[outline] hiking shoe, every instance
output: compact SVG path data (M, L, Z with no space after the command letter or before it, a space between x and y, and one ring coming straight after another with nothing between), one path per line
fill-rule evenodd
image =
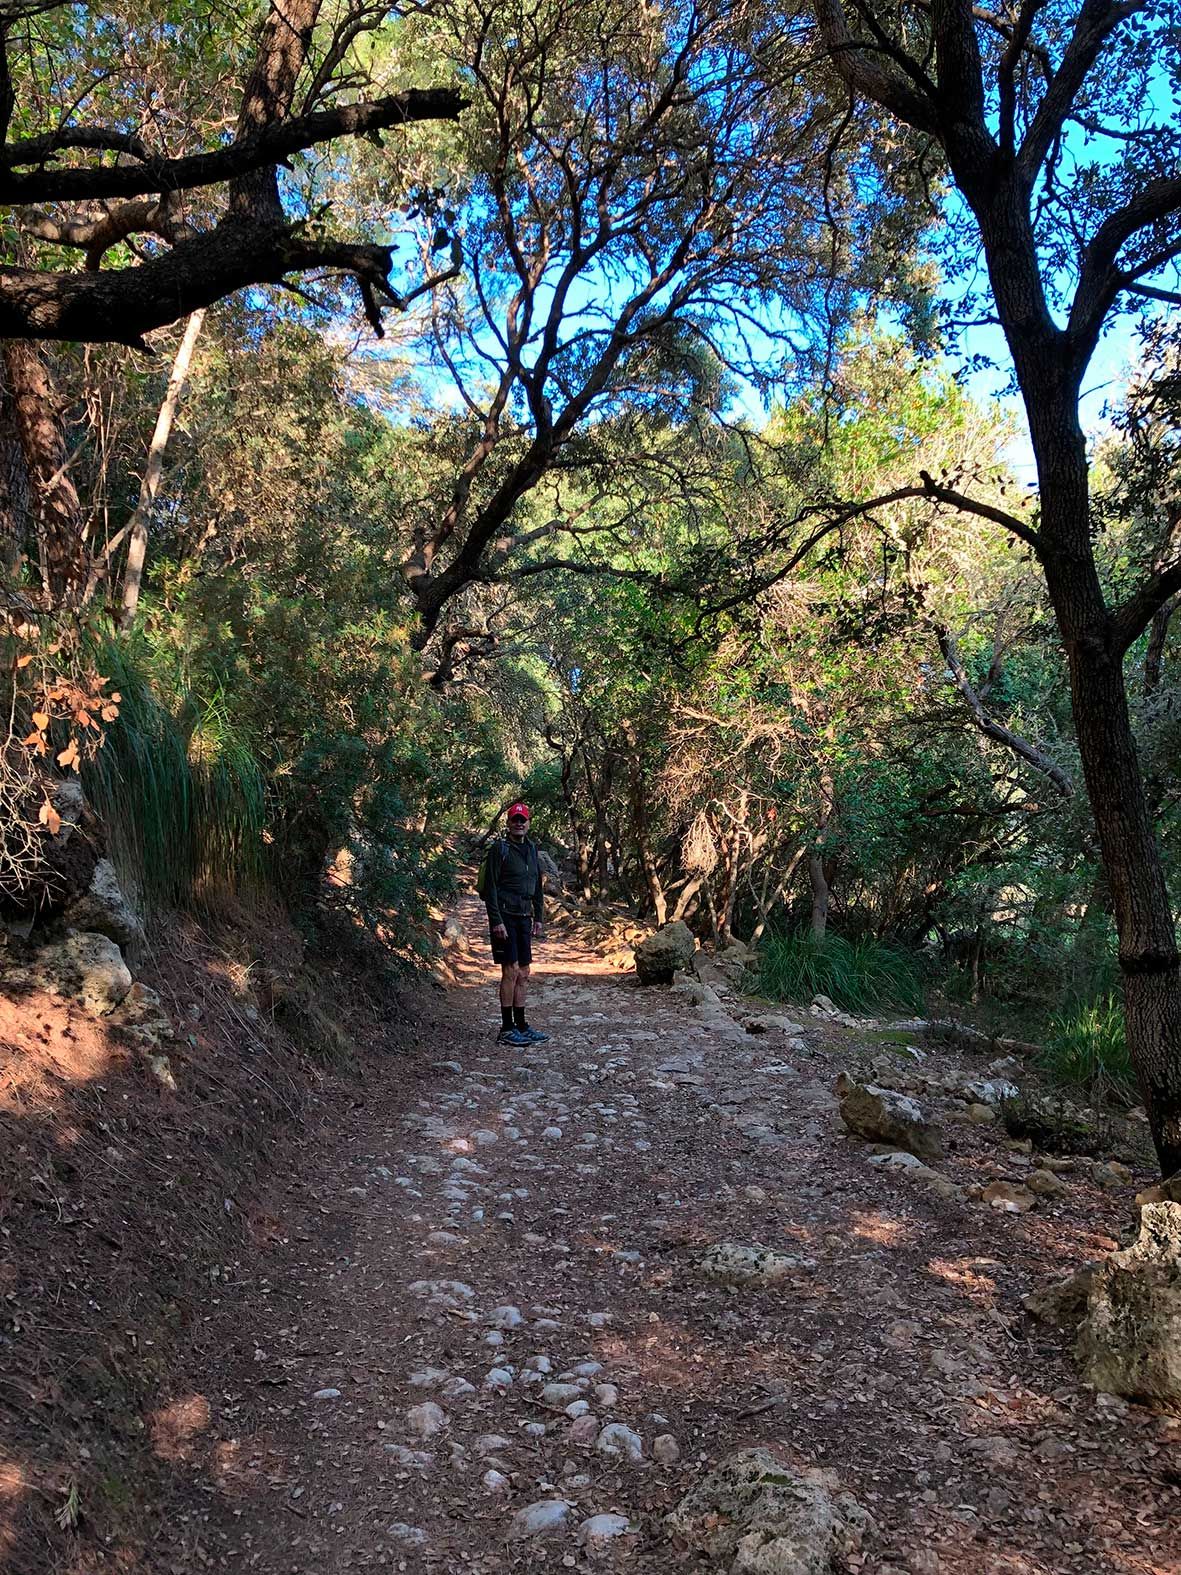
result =
M519 1047L523 1047L530 1044L534 1041L519 1029L514 1026L509 1028L502 1027L497 1035L496 1043Z
M525 1042L531 1044L547 1042L551 1036L526 1024L517 1031L525 1036Z

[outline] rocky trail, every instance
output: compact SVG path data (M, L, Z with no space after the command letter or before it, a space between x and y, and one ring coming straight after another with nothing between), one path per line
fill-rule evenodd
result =
M695 1570L910 1572L915 1575L1181 1571L1181 1425L1082 1386L1066 1335L1029 1319L1022 1298L1116 1245L1136 1184L1103 1188L1083 1160L1022 1214L989 1207L977 1190L997 1180L1019 1188L1032 1176L1031 1159L985 1119L947 1124L942 1187L880 1162L838 1120L836 1075L862 1052L855 1030L804 1017L801 1033L755 1032L682 992L641 988L570 938L543 948L531 1016L553 1039L524 1053L496 1047L490 968L473 949L418 1060L371 1072L365 1099L308 1147L305 1167L278 1186L251 1260L227 1266L205 1312L224 1358L204 1389L173 1403L163 1433L190 1486L155 1569L327 1574L346 1571ZM820 1552L795 1550L763 1524L781 1492L814 1493ZM797 1490L762 1456L744 1456L725 1483L685 1500L734 1453L762 1448L810 1485ZM981 1058L931 1051L943 1076L981 1076ZM743 1544L727 1531L724 1490L746 1505ZM460 914L473 938L482 934L473 908Z

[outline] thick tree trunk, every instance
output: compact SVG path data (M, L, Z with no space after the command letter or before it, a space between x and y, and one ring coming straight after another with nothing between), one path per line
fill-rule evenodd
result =
M17 575L22 555L29 544L32 514L28 472L17 431L15 407L7 385L3 362L0 358L0 569L8 578Z
M1127 1042L1164 1174L1181 1169L1181 976L1173 915L1129 715L1123 664L1091 551L1087 459L1073 392L1048 378L1049 388L1025 391L1042 492L1043 565L1068 659L1076 735L1119 938L1119 958L1125 1002Z
M15 339L4 342L3 357L7 385L29 485L35 547L43 590L52 608L67 606L80 597L86 584L88 555L82 540L81 505L69 471L69 460L52 381L40 350L31 341Z

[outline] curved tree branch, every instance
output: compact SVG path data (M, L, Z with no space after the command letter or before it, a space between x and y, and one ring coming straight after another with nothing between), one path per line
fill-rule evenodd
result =
M13 170L13 153L26 145L11 144L0 153L0 204L19 205L116 197L131 197L193 189L236 179L286 160L297 153L341 136L365 135L421 121L456 118L467 103L455 88L411 89L373 101L340 106L276 122L219 149L172 159L152 155L134 166L42 168L27 174Z

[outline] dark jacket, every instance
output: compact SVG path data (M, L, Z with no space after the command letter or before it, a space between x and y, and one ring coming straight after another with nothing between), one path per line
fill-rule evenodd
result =
M507 839L498 839L489 850L485 902L491 926L499 925L505 916L516 917L532 915L536 923L543 923L543 893L540 867L536 845L527 837L519 847Z

